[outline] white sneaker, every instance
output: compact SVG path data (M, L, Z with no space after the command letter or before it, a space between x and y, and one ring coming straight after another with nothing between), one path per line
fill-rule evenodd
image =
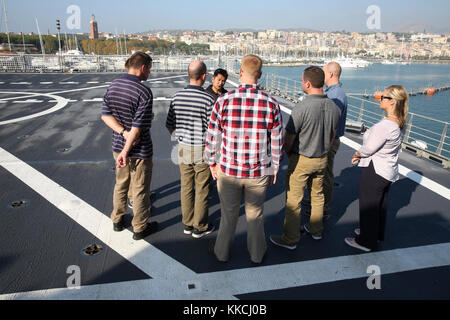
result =
M366 252L370 252L372 250L370 249L360 245L356 242L355 238L353 238L347 237L349 238L345 238L345 243L349 245L350 246L355 248Z

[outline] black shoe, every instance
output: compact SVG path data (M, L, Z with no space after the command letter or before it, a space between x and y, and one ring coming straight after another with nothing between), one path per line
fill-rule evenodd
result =
M124 220L123 219L121 220L117 223L113 223L113 227L114 231L119 232L124 230L125 226Z
M193 233L194 229L192 226L184 226L184 234L191 235Z
M154 233L158 230L158 223L156 222L152 222L146 225L148 226L143 231L136 233L134 233L133 238L135 240L140 240Z
M210 224L209 224L208 228L204 231L200 231L194 228L192 235L195 238L200 238L211 233L215 229L214 225Z

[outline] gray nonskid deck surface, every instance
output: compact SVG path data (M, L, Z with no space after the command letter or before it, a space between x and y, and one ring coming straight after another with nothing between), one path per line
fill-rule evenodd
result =
M363 296L369 298L449 298L449 252L439 252L450 243L449 200L403 176L392 187L389 197L387 235L378 252L363 255L344 244L344 237L351 236L358 223L358 200L359 168L350 166L349 161L354 150L342 143L335 162L335 179L337 183L332 204L332 216L325 224L324 240L318 242L304 234L297 249L292 251L273 246L268 240L268 252L262 265L256 266L250 262L247 250L245 213L242 205L229 263L219 263L208 252L208 243L216 238L217 231L199 240L183 234L181 219L179 169L170 156L176 146L164 126L170 97L187 84L187 75L173 73L152 74L147 84L153 89L155 119L151 130L154 144L152 191L157 192L150 220L159 222L161 230L145 239L154 254L170 262L169 270L180 270L179 276L156 268L153 272L139 262L151 258L138 253L131 258L126 256L126 244L119 245L114 241L115 233L105 235L101 226L96 236L53 205L42 195L2 167L0 173L3 185L0 197L2 211L0 227L0 294L11 294L0 298L28 297L12 294L37 290L35 298L92 298L102 292L101 298L121 298L120 289L112 293L100 286L107 283L123 290L147 290L148 294L140 297L154 298L150 289L156 284L170 288L159 298L204 299L243 298L267 299L274 298L302 299L311 288L318 298L341 298L337 289L322 297L313 286L334 286L344 291L354 289L366 276L366 267L377 262L381 265L382 278L403 285L411 277L437 277L440 284L431 283L428 288L423 280L407 293L394 288ZM0 75L0 99L14 96L7 92L47 93L75 90L56 94L72 101L60 110L44 116L0 126L0 147L27 164L104 216L109 217L112 207L112 194L114 183L114 165L111 152L111 132L100 119L101 99L109 83L117 74L26 75ZM286 159L282 163L277 184L269 188L264 211L266 236L281 233L284 216ZM45 100L40 102L0 104L1 121L41 111L56 104L39 95L28 99ZM448 171L422 161L408 155L400 158L402 163L448 187L449 178ZM66 270L69 265L79 265L82 271L82 289L76 292L64 290L68 276ZM215 184L210 201L210 221L219 226L220 206ZM80 250L90 243L100 244L105 248L98 256L84 257ZM11 202L27 200L25 207L11 208ZM197 284L194 290L187 289L188 281ZM25 81L30 85L14 85L10 83ZM349 133L348 137L360 143L359 138ZM131 222L131 209L125 220ZM436 254L437 263L433 262L431 254ZM290 108L289 103L280 99L281 103ZM283 121L287 121L288 115L283 112ZM297 270L296 276L287 272ZM78 84L59 84L71 81ZM54 82L50 86L40 82ZM41 291L52 288L57 291Z

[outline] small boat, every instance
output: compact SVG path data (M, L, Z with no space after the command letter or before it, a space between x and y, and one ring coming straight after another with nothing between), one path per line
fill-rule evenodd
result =
M383 95L383 92L378 92L378 91L374 93L374 99L379 100L380 100L382 95Z

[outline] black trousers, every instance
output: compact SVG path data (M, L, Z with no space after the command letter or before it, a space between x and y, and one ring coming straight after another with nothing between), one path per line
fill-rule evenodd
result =
M360 230L360 235L356 237L356 243L373 250L376 249L378 240L384 240L386 222L387 204L388 192L392 183L377 174L376 175L372 161L369 166L362 169L360 180L359 191Z

